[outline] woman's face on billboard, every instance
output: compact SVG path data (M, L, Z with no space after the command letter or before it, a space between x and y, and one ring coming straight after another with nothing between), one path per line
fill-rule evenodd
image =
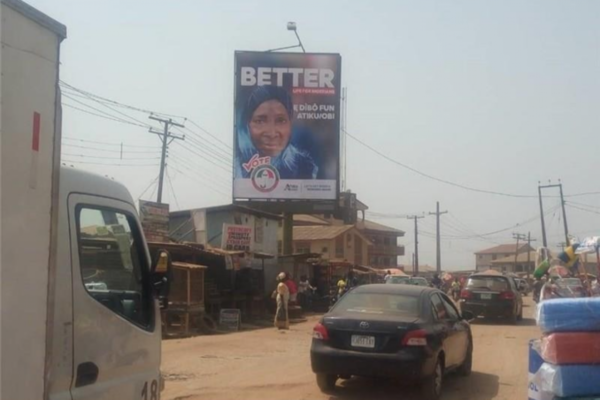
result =
M254 145L258 150L261 156L277 156L284 150L288 143L291 135L291 121L285 107L278 100L269 100L262 103L253 113L249 124L250 136Z

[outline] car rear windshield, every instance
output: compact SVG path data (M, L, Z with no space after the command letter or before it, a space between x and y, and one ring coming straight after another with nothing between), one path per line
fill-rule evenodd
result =
M474 290L479 290L500 291L498 292L509 290L509 285L507 279L503 277L492 277L482 276L480 277L470 277L467 283L467 288Z
M410 279L411 278L402 276L403 277L394 277L392 276L387 279L386 283L394 284L405 283L409 282Z
M372 293L354 293L350 292L341 298L339 302L335 307L335 310L350 313L382 314L391 315L398 315L413 316L417 317L419 313L418 304L418 297L392 294Z

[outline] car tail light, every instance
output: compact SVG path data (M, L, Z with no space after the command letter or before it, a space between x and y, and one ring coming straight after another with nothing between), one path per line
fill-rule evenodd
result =
M427 346L427 332L421 329L407 332L404 337L402 341L402 346Z
M473 294L471 291L464 289L463 288L460 295L461 299L468 299L472 298Z
M504 291L506 292L502 292L499 294L499 298L505 300L514 300L516 296L515 296L514 292L510 291Z
M317 323L313 329L313 339L320 340L329 340L329 337L327 329L323 324L319 323Z

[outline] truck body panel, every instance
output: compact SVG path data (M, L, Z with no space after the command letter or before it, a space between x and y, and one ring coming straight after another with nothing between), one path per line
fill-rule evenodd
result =
M46 350L46 323L52 323L52 315L48 314L48 289L54 271L58 188L58 167L60 160L60 98L58 84L60 44L66 34L65 27L24 3L16 0L1 0L1 39L2 43L1 66L1 150L0 161L2 202L1 207L1 279L2 335L0 340L2 385L0 395L1 399L41 399L45 393Z
M111 179L60 165L61 117L59 79L60 43L66 36L66 28L20 0L1 0L1 114L0 171L1 175L0 302L1 311L0 356L0 398L14 400L75 400L130 399L156 400L160 398L160 363L161 327L159 306L156 298L150 257L133 200L125 187Z

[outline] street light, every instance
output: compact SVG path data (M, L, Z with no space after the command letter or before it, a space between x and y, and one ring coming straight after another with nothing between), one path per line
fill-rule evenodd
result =
M298 41L298 45L289 46L278 48L267 50L267 52L273 52L283 50L291 49L295 48L300 47L304 53L306 53L305 49L298 34L297 30L297 26L295 22L288 22L287 25L287 30L289 31L293 31L296 36Z

